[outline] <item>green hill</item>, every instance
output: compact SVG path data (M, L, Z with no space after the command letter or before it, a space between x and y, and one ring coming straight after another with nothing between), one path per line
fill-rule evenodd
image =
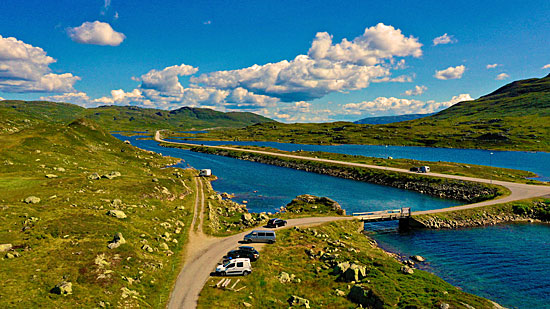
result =
M144 130L169 129L177 131L195 129L203 129L217 127L242 127L253 124L273 121L268 118L248 112L231 112L225 113L203 108L195 108L185 107L171 111L131 106L104 106L87 109L73 104L37 101L0 100L0 119L7 119L4 123L0 125L0 130L8 131L14 127L18 128L32 121L50 123L67 123L76 118L83 117L94 120L106 130Z
M491 93L476 100L462 102L429 117L396 123L380 125L355 124L348 122L342 122L315 124L291 124L271 123L257 124L242 129L216 130L202 136L206 139L241 140L257 140L320 144L380 144L464 148L472 148L510 150L550 151L550 75L543 78L536 78L518 81L506 85Z

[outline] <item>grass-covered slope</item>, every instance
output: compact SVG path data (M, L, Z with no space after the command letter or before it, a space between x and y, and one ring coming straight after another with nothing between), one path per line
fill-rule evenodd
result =
M177 131L193 129L201 129L217 127L242 127L258 123L271 122L271 119L248 112L231 112L225 113L204 108L196 108L184 107L171 111L130 106L104 106L88 109L72 104L41 101L28 101L6 100L0 102L0 119L6 119L5 123L0 124L0 131L13 132L13 128L24 126L31 121L49 123L67 123L79 117L84 117L93 120L106 129L111 131L118 130L145 130L168 129Z
M68 124L42 124L34 127L32 122L14 134L0 133L0 252L0 308L21 308L142 307L164 307L181 263L181 254L187 237L193 201L193 175L188 171L162 168L176 160L138 149L114 138L91 120L81 119ZM61 282L71 282L72 294L58 295L51 292ZM107 248L116 233L121 233L126 242L115 249Z
M493 303L480 297L466 293L430 273L406 267L375 245L374 241L359 232L360 224L354 221L335 222L316 227L304 229L289 229L277 231L277 243L263 247L260 259L252 264L253 272L236 283L237 278L233 278L227 289L215 287L221 277L213 277L207 282L200 295L198 308L211 308L214 304L218 308L237 308L241 307L262 308L287 308L296 296L307 300L310 308L356 308L360 305L366 308L494 308ZM365 274L360 273L355 278L352 270L340 275L338 265L347 262L365 269Z
M242 129L218 130L206 134L201 138L210 139L235 140L256 140L319 144L379 144L490 149L511 150L550 151L550 75L543 78L537 78L513 82L488 95L473 101L462 102L431 116L415 120L383 125L371 125L342 122L315 124L296 124L266 123L253 125Z

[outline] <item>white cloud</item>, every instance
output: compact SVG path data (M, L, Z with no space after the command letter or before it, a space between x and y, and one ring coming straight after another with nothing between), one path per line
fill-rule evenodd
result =
M57 61L48 55L42 48L33 46L11 37L4 38L0 35L0 91L9 92L74 92L73 84L80 78L69 73L58 74L52 73L49 65Z
M444 35L437 37L433 39L433 46L444 44L455 43L459 41L455 39L453 35L448 35L446 32Z
M6 100L2 97L0 97L0 101Z
M427 87L422 85L420 86L416 85L414 89L406 90L404 93L404 95L411 96L415 96L423 94L428 88Z
M90 99L88 95L86 93L82 92L74 92L70 93L64 93L59 95L45 96L40 97L40 100L46 101L63 102L84 105L88 103Z
M210 20L206 20L208 21L204 21L203 24L205 25L209 25L213 22Z
M419 57L422 55L421 44L418 39L411 36L406 38L399 29L379 23L378 25L366 29L362 35L350 41L344 38L340 43L333 44L331 35L326 32L318 32L308 53L309 57L316 60L326 59L326 60L370 66L380 63L384 59L390 59L396 56L402 57L409 56Z
M542 69L550 69L550 64L547 64L543 66Z
M141 88L151 89L171 94L179 94L183 93L183 87L180 83L178 77L183 76L191 75L197 72L199 69L189 65L182 64L168 67L160 71L154 69L143 75L139 78L134 78L134 79L142 82Z
M72 40L78 43L84 44L103 45L117 46L121 44L126 37L123 33L118 32L114 31L110 24L98 21L92 22L84 22L81 26L67 29L67 33Z
M495 79L498 80L503 80L509 78L509 75L506 73L500 73L502 74L498 74Z
M353 115L364 115L368 114L373 115L385 113L403 114L422 113L432 113L451 106L460 102L473 100L469 94L459 94L461 95L451 97L451 100L443 102L437 102L433 100L427 101L403 99L392 97L379 97L372 101L365 101L358 103L350 103L343 105L344 114Z
M459 65L461 66L451 67L440 71L436 71L434 77L441 80L457 79L461 78L466 68L464 65Z
M259 95L265 95L278 98L286 102L291 102L319 98L333 92L363 89L369 86L370 82L381 81L393 81L390 76L390 72L394 57L410 56L417 57L422 56L421 45L416 38L404 36L399 29L389 26L379 24L365 30L364 34L350 41L344 39L339 43L333 45L331 36L324 32L317 34L307 55L298 55L292 60L253 66L241 69L228 71L219 71L190 78L191 82L207 87L212 87L222 89L234 89L240 87ZM404 62L399 61L396 66L404 66Z
M493 69L499 66L500 66L502 65L496 63L494 64L488 64L486 67L486 69Z

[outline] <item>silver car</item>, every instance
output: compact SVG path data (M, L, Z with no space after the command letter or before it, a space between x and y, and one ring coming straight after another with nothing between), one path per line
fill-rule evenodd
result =
M274 243L276 240L276 236L274 231L270 230L255 230L244 236L244 242L250 243L253 242L259 242Z

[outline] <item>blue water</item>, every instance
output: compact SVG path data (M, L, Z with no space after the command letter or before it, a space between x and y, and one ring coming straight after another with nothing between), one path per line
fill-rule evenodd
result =
M422 268L436 274L451 284L461 287L466 291L495 301L508 308L550 308L550 242L550 226L539 224L507 224L504 225L470 229L427 231L423 230L406 233L389 232L372 234L372 237L377 240L382 248L392 252L398 252L405 256L420 254L428 260Z
M361 145L318 145L296 144L271 142L221 141L187 141L190 143L212 145L232 144L237 145L251 145L271 147L287 151L294 151L298 150L311 151L321 151L354 155L359 155L384 158L390 156L394 158L403 158L420 160L425 161L434 161L455 162L491 166L524 170L533 172L538 175L538 180L545 181L550 181L550 153L544 152L502 151L494 151L474 149L440 148L405 146ZM178 139L170 139L174 141L178 141Z
M462 203L452 200L445 200L424 195L414 192L394 188L312 173L270 165L246 161L225 157L194 152L182 149L160 147L157 142L150 140L138 140L139 136L127 137L113 134L120 139L128 140L134 145L141 148L184 159L186 161L176 166L185 168L189 165L197 169L209 168L219 178L211 184L217 192L226 192L235 194L234 200L238 202L247 201L249 210L253 212L273 212L287 204L298 195L305 194L310 194L329 197L339 202L348 213L390 209L397 209L403 207L410 207L414 210L424 210L456 206Z
M472 229L399 232L394 222L382 222L374 224L366 224L366 229L375 231L371 236L386 250L407 256L417 254L427 257L427 263L420 266L467 292L485 297L510 308L550 308L550 226L537 224L513 224ZM442 200L403 190L311 173L224 157L191 152L187 150L160 147L157 142L149 140L137 140L138 136L126 137L114 134L117 138L130 140L132 144L141 148L185 159L179 167L211 168L218 179L211 184L218 192L232 192L236 194L235 201L247 200L249 209L254 212L273 211L287 203L297 195L306 193L333 198L341 204L348 214L352 212L410 207L414 210L434 209L458 205L456 201ZM310 150L336 151L330 146L297 145L297 149ZM411 156L416 156L411 148L417 149L422 157L432 148L407 147ZM520 156L539 155L540 161L546 154L501 152ZM293 150L291 144L280 144L280 149ZM451 152L461 152L470 150L447 149ZM399 156L380 152L378 156ZM374 153L352 153L375 156ZM383 149L378 146L365 146Z

